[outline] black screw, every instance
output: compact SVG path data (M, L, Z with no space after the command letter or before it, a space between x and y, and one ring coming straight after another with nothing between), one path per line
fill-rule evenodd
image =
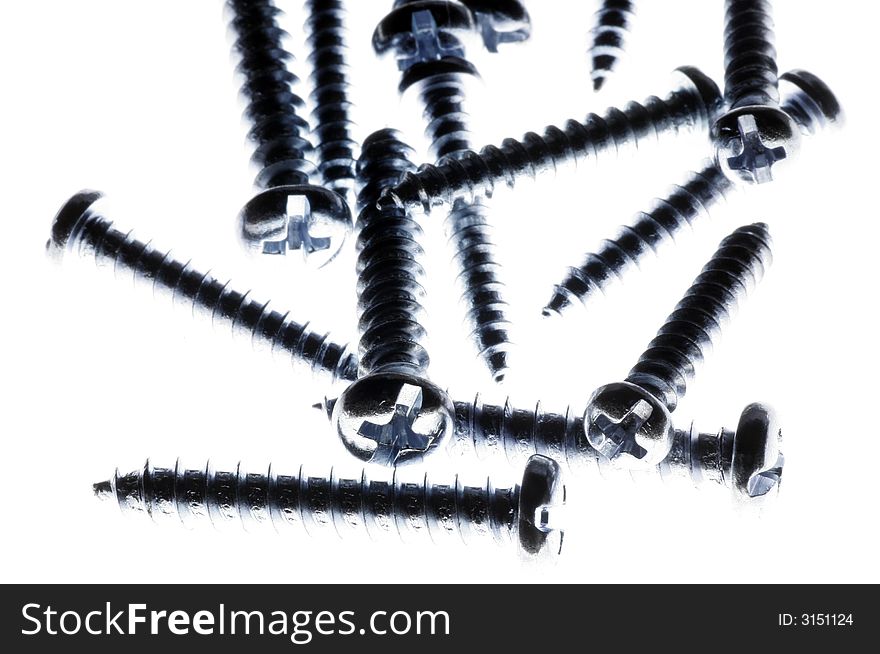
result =
M420 262L422 250L418 240L422 230L405 209L393 207L376 208L380 192L412 166L408 158L410 150L393 130L380 130L365 140L358 168L360 214L358 220L358 300L360 339L360 378L343 392L334 408L333 417L338 435L347 449L362 460L388 465L417 461L437 448L451 433L453 425L452 403L446 393L427 378L429 355L423 343L426 332L421 323L424 271Z
M704 354L739 301L762 276L765 268L770 262L770 236L766 224L758 223L741 227L725 238L623 382L609 384L596 390L590 400L585 418L588 440L602 455L633 467L650 468L660 463L670 451L674 431L671 416Z
M529 409L514 405L508 400L501 405L484 404L479 395L471 402L455 402L456 427L449 449L459 456L478 456L481 460L504 458L512 467L520 466L533 454L542 454L552 458L578 474L585 472L616 474L624 471L613 466L592 447L587 439L583 413L569 408L560 413L545 411L540 403ZM765 404L755 403L744 408L736 430L721 429L714 433L700 432L693 427L675 430L669 454L652 470L666 481L686 480L698 486L708 482L730 487L735 498L750 503L771 497L771 491L778 490L784 464L781 433L773 410Z
M174 300L210 317L214 324L228 325L234 333L245 333L255 347L264 347L275 353L284 352L293 362L304 364L314 372L329 373L333 379L354 380L357 372L357 359L347 346L336 344L328 336L308 329L308 323L295 322L287 312L280 312L271 308L269 303L257 300L247 292L238 291L208 272L200 272L191 267L190 261L174 259L169 251L158 250L149 242L137 240L131 232L120 231L93 206L103 195L95 191L82 191L68 200L53 220L51 237L46 247L52 256L60 258L68 251L94 260L97 265L111 267L117 275L124 272L170 294Z
M145 513L158 523L167 519L190 527L207 523L216 526L234 522L249 530L265 526L280 531L301 530L310 535L333 533L343 537L366 531L372 539L426 537L436 542L462 541L466 544L493 542L516 545L525 559L553 558L561 552L563 533L551 514L563 505L566 495L559 465L548 457L534 456L527 461L520 485L496 488L490 481L478 486L462 484L457 476L442 484L423 476L419 482L407 482L395 474L389 479L369 479L366 470L355 476L339 476L332 469L326 477L306 474L301 466L294 474L279 474L270 467L266 473L246 472L240 464L233 470L215 470L210 463L200 468L153 466L149 461L140 469L121 475L117 469L111 479L93 485L99 499L115 499L123 513Z
M351 228L351 212L342 196L332 190L310 184L308 180L315 167L305 158L313 148L307 137L310 126L297 112L305 104L290 88L298 79L286 66L292 55L283 48L284 31L278 26L277 16L281 13L271 0L226 0L231 14L231 28L236 36L234 49L241 57L238 69L244 77L242 92L247 100L246 115L252 124L249 135L255 146L253 161L260 168L255 185L263 190L248 202L239 214L240 234L245 247L255 252L272 255L285 255L291 250L299 250L305 261L322 266L334 258Z
M712 136L716 146L716 161L732 180L750 183L765 183L772 179L774 171L780 163L789 161L799 146L799 130L794 120L779 107L779 96L771 5L768 0L726 0L724 56L725 64L725 100L729 110L718 119L712 130Z
M521 140L505 139L500 146L486 146L478 153L470 151L458 158L445 160L437 165L422 165L417 172L405 174L400 182L386 192L383 202L401 206L422 207L427 211L439 204L451 204L460 197L471 200L481 195L491 196L499 181L511 189L521 177L532 177L570 162L594 160L599 155L619 150L628 145L638 147L667 133L708 128L721 106L720 91L711 80L695 68L683 67L676 70L681 84L664 99L652 96L642 103L631 102L622 109L609 108L603 116L589 114L584 122L569 120L563 128L552 126L546 127L542 135L529 132Z

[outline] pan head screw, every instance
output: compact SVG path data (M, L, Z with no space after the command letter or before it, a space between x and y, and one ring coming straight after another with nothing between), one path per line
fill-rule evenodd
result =
M398 5L382 20L373 33L372 41L375 52L381 56L391 51L396 55L399 69L403 71L418 63L433 61L446 57L462 57L465 52L459 39L472 34L474 26L470 11L460 3L443 0L420 0Z
M351 229L351 218L348 206L339 194L326 188L310 185L285 185L267 189L259 193L246 204L238 218L241 240L248 251L261 254L285 256L293 252L299 252L304 262L319 268L330 262L338 254L347 235Z
M363 461L390 466L418 461L425 454L444 443L451 434L454 426L454 407L447 394L434 384L420 377L399 372L378 372L362 378L349 386L334 405L332 417L339 437L350 452Z
M599 388L592 396L584 418L589 442L600 453L609 459L618 461L625 460L626 468L651 468L659 464L670 450L674 435L674 428L668 408L654 396L638 386L627 382L617 382Z
M563 533L560 517L565 501L565 489L562 472L558 463L552 459L541 455L533 455L528 459L521 483L519 502L519 526L518 530L521 554L524 558L532 561L545 558L552 559L562 551Z
M499 44L526 41L531 36L531 20L526 8L520 0L462 0L463 4L467 6L473 14L485 48L489 53L497 53Z
M102 192L90 190L84 190L69 198L58 212L52 222L51 234L46 246L48 256L52 259L61 262L67 249L76 247L78 242L77 233L93 214L92 206L104 196Z
M787 164L800 146L800 130L796 122L781 109L765 106L745 106L726 113L715 124L711 133L716 146L716 162L728 178L735 182L760 184L772 181L776 168Z
M766 404L752 403L744 409L733 437L730 485L736 498L742 502L752 505L756 500L763 501L771 499L779 491L784 463L784 457L780 449L781 431L774 412Z

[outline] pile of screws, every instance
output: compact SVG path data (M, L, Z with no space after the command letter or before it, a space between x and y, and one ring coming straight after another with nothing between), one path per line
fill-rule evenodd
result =
M490 52L530 39L530 17L519 0L397 0L371 36L375 52L394 60L400 72L400 93L411 91L421 100L434 163L415 166L413 153L396 130L382 128L358 144L353 136L347 74L343 0L305 0L312 93L307 101L292 92L296 79L273 0L227 0L257 173L257 192L238 214L243 245L260 255L296 257L316 266L331 265L345 243L355 243L360 342L356 353L297 319L117 228L95 208L102 193L84 190L67 201L54 220L48 251L57 257L72 252L136 277L250 336L253 342L347 386L323 405L342 444L358 460L390 468L421 461L442 448L481 458L497 456L524 471L519 486L468 486L459 481L404 483L396 474L318 477L289 473L146 466L95 485L97 497L115 499L121 508L183 523L239 521L344 533L363 528L372 536L419 530L433 537L472 535L513 543L526 558L553 558L563 541L557 513L566 498L561 474L601 466L723 484L745 505L759 504L778 491L783 465L780 431L771 408L759 402L746 407L736 428L710 433L675 428L672 416L705 352L736 305L760 279L771 258L769 226L760 222L739 227L723 240L624 379L595 390L583 415L485 405L479 400L455 401L431 379L421 316L424 295L420 220L440 207L444 211L472 342L494 381L502 381L510 365L509 310L492 242L490 199L497 184L509 187L575 160L598 158L627 144L641 145L665 133L708 132L714 150L705 165L575 265L555 287L543 314L558 317L620 277L735 190L772 181L775 171L796 158L800 138L843 120L840 105L823 81L799 69L777 76L769 0L727 0L724 37L725 75L723 96L713 81L692 66L676 69L678 83L668 94L595 114L477 150L465 120L466 82L478 74L465 47L472 35ZM635 2L603 0L592 34L592 85L599 90L614 72L635 10Z

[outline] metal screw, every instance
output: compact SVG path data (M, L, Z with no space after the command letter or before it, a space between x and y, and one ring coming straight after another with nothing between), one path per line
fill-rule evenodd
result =
M296 113L304 103L290 88L298 79L286 66L291 56L284 48L282 42L286 34L278 25L276 18L281 13L271 0L226 0L231 16L230 26L236 37L234 48L241 58L238 69L244 77L242 92L248 103L246 114L252 125L249 135L255 146L253 161L260 169L255 185L262 190L245 205L238 217L242 242L249 251L272 255L285 255L291 250L299 250L307 263L323 266L335 257L351 227L351 212L343 197L330 189L310 184L308 179L314 167L305 157L313 146L307 139L309 124Z
M750 502L770 496L770 491L778 488L784 464L781 435L774 413L766 404L754 403L745 407L736 430L722 429L715 433L698 432L692 425L689 429L674 431L670 453L653 469L665 482L684 478L696 485L711 482L728 487L736 498ZM460 456L476 454L480 459L504 458L513 466L519 466L533 454L543 454L563 464L572 472L591 470L603 472L614 470L614 474L632 472L610 467L587 440L583 415L569 407L564 413L545 412L539 402L534 409L517 408L507 399L503 405L485 405L478 394L473 402L455 402L456 428L449 449Z
M473 199L480 195L491 196L498 181L512 188L520 177L532 177L579 158L589 162L602 154L632 146L637 147L666 133L707 128L721 106L720 93L714 82L693 67L683 67L676 70L680 85L663 100L653 95L642 104L631 102L622 109L609 108L603 117L589 114L583 123L571 120L562 128L551 126L545 128L543 136L529 132L521 140L507 139L499 146L486 146L478 153L471 151L457 159L445 160L437 165L422 165L417 172L405 174L399 182L384 194L383 202L399 206L422 207L429 212L432 206L444 203L450 204L459 198Z
M120 476L118 469L110 480L94 484L94 492L99 499L115 499L123 513L145 513L155 521L178 521L186 527L207 523L217 526L238 522L248 531L271 527L280 532L301 529L309 535L334 534L344 537L365 532L373 539L395 538L429 540L448 543L461 539L464 543L493 542L516 545L525 559L553 558L560 553L564 533L554 522L554 514L564 503L565 491L560 468L552 459L535 455L527 461L521 484L498 489L489 481L480 486L464 485L457 475L447 483L434 483L425 475L419 483L404 482L396 473L383 480L369 480L366 470L355 476L338 476L332 469L327 476L306 475L301 466L295 474L278 474L270 467L267 473L246 472L240 465L229 471L216 471L209 462L204 468L155 467L148 461L143 468Z
M256 348L266 348L274 353L283 352L294 362L304 364L313 372L329 373L333 379L354 380L357 375L357 359L347 346L336 344L328 336L310 330L307 323L298 323L284 313L271 309L269 303L256 300L247 292L237 291L208 272L200 272L192 268L189 261L174 259L169 251L156 250L151 243L137 240L132 233L118 230L95 209L94 205L103 195L99 192L85 190L75 195L66 202L54 219L47 248L51 256L60 259L67 251L94 259L98 266L111 266L116 274L125 272L134 279L148 282L154 289L169 293L174 303L180 302L209 317L216 324L229 325L234 333L246 335Z
M314 123L313 132L316 138L317 162L323 185L338 193L349 203L354 189L356 150L358 146L351 136L349 111L351 104L348 94L349 84L347 73L344 10L342 0L306 0L308 43L311 48L309 59L312 65L311 79L313 90L310 96L314 107L311 115Z
M725 98L729 110L718 119L712 129L712 136L716 149L716 160L726 175L735 181L750 183L764 183L772 180L774 170L780 163L789 161L799 146L800 133L794 120L779 107L776 55L770 2L766 0L726 0L725 31Z
M497 53L499 44L526 41L531 36L531 19L523 3L518 0L462 0L462 2L472 13L484 45L489 52Z
M596 390L590 400L585 417L588 441L601 455L632 468L650 468L660 463L669 454L674 432L671 416L704 354L741 297L759 280L770 261L770 236L766 224L757 223L741 227L725 238L623 382L612 383Z
M638 213L630 225L622 226L616 237L602 241L599 249L594 253L587 253L579 267L569 267L566 278L554 287L554 294L543 310L545 316L557 316L576 303L586 303L597 291L604 290L613 280L622 278L628 268L637 267L644 258L658 251L662 245L673 240L676 234L709 212L734 187L714 161L709 161L699 172L691 172L683 184L674 187L669 195L655 200L653 206L649 211ZM803 70L794 70L780 76L780 85L783 97L782 110L793 117L803 134L811 134L828 125L842 122L842 111L836 98L827 85L814 75Z
M446 29L450 4L436 19L432 12L436 5L426 0L404 0L396 3L396 9L380 25L374 34L373 42L378 53L395 52L398 58L406 63L399 89L402 94L414 87L418 91L434 156L439 159L444 157L457 158L470 148L470 134L463 105L466 77L478 77L477 69L465 57L464 46L458 38L460 21L454 21L452 30ZM496 382L502 381L509 365L510 350L508 305L504 298L504 286L498 275L500 267L496 260L485 204L478 200L471 203L457 199L447 217L447 233L455 254L457 273L473 341L481 358ZM433 39L432 45L420 47L425 56L414 56L407 45L415 40L418 30L422 41ZM439 53L444 47L453 49L458 55L436 58L432 53ZM400 15L409 11L410 19L408 28Z
M447 393L427 379L429 357L423 343L426 332L420 321L424 291L421 281L424 272L419 261L423 252L417 240L421 232L419 225L404 209L389 207L379 209L375 205L381 191L412 166L407 157L410 151L395 131L385 129L370 135L364 143L358 169L360 215L358 219L359 237L358 282L361 378L343 392L334 409L333 418L337 433L348 450L362 460L387 465L415 462L446 440L453 428L453 407Z
M594 91L600 91L609 76L616 67L624 52L625 40L635 14L635 2L628 0L603 0L600 8L595 14L595 23L592 29L592 42L589 50L592 62L591 75Z

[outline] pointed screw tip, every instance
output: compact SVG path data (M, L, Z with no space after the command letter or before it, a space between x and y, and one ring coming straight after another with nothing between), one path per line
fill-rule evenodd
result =
M96 498L102 501L109 500L112 496L113 493L111 484L112 483L108 480L93 484L93 492Z

